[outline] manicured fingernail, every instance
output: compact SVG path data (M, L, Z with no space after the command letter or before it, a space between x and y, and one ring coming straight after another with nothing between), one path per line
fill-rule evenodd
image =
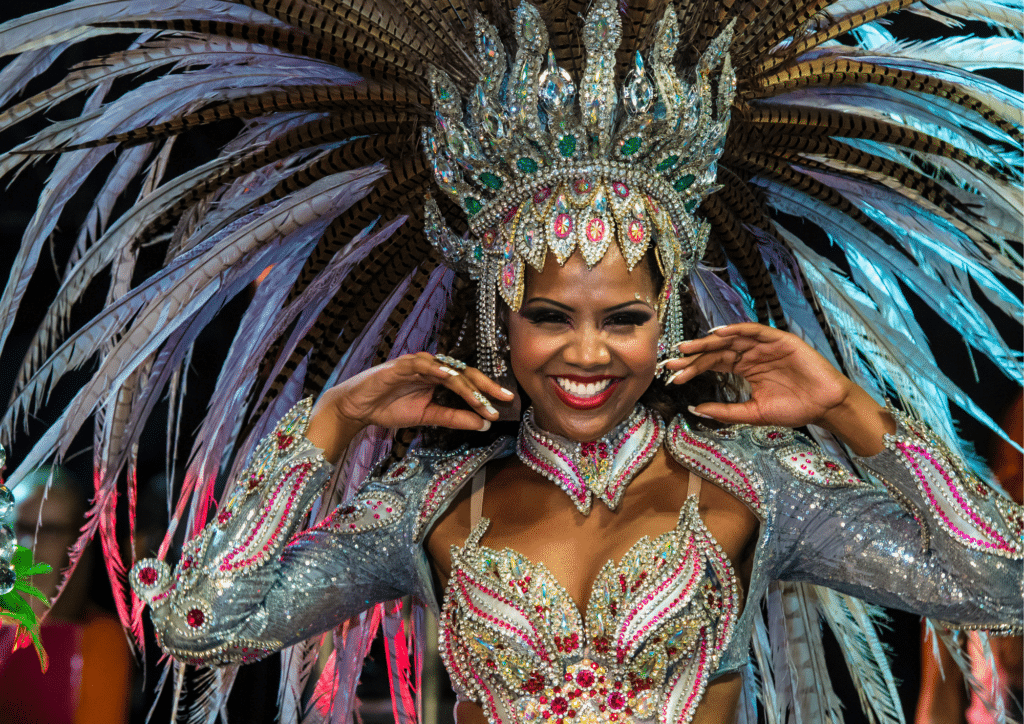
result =
M688 411L696 416L707 419L714 419L710 416L697 411L693 405L687 406Z
M514 397L514 393L511 391L505 388L501 388L500 391L504 396L509 397Z
M667 359L657 363L656 368L659 371L663 369L670 360Z
M490 429L492 424L491 421L485 419L482 423L479 429L481 431L486 431Z
M487 413L494 415L498 414L497 410L491 405L487 403L484 407Z
M683 370L679 370L670 375L666 380L665 384L667 385L672 384L677 377L683 372Z
M719 325L714 327L707 330L707 334L710 334L716 331L724 328L731 325Z
M457 376L461 373L451 368L446 366L440 366L439 369L442 372L447 374L451 376Z

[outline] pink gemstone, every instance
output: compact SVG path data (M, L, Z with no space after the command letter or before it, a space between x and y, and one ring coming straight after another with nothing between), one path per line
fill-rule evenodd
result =
M205 621L205 616L202 610L195 608L188 611L186 618L188 625L194 628L198 628L202 627Z
M155 568L146 566L138 571L138 579L143 585L150 586L154 585L158 579L158 574Z

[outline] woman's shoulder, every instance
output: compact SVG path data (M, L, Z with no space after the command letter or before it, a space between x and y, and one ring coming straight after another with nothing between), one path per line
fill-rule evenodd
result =
M820 484L845 485L861 481L836 459L825 452L807 436L790 428L770 426L736 425L718 427L689 423L683 416L678 416L667 426L666 441L669 452L680 464L729 491L746 503L759 515L763 516L768 500L783 481L796 479Z
M392 490L403 496L415 512L416 518L413 534L413 539L419 541L432 522L450 503L471 477L489 461L512 454L514 447L514 439L502 436L487 445L474 447L467 445L451 450L428 447L421 447L410 450L402 459L388 467L379 475L372 475L361 489L367 492L384 489Z

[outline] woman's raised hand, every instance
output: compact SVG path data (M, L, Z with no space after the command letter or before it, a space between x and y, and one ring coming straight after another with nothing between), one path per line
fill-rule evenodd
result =
M426 425L469 430L486 430L500 415L491 402L511 403L515 396L475 368L453 369L425 351L403 356L367 370L324 392L316 404L306 437L324 451L325 457L332 462L336 460L360 430L369 425L396 428ZM466 410L442 406L433 400L435 389L440 386L447 387L467 402L472 409Z
M716 328L703 338L685 341L679 345L680 357L666 362L667 369L677 371L672 381L679 385L706 371L737 374L750 383L751 395L747 401L736 403L704 403L691 409L694 413L728 423L798 427L810 424L820 425L836 434L859 454L873 454L881 449L882 434L894 430L892 419L865 391L842 374L817 352L796 335L755 323L741 323Z

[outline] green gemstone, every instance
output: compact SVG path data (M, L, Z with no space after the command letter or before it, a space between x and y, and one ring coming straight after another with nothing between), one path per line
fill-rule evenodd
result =
M695 176L692 174L687 174L674 181L673 187L677 192L681 192L688 188L695 180Z
M481 202L477 199L473 197L466 197L464 200L465 207L469 214L474 215L480 212L482 208Z
M621 147L621 154L624 156L630 156L640 150L642 143L642 139L639 137L633 137L626 140Z
M558 145L558 149L561 155L566 158L573 156L576 150L577 141L575 135L567 134L560 139Z
M438 88L438 96L441 101L448 101L452 96L448 89L442 86Z
M523 173L532 174L536 172L538 168L538 164L534 159L527 157L523 157L517 160L517 168Z
M478 261L482 260L484 255L484 250L482 246L478 244L473 249L474 258Z
M484 172L480 174L479 179L487 188L494 190L500 190L504 184L503 180L498 176L490 172Z
M661 172L665 171L673 167L679 159L679 155L673 155L666 158L657 165L655 169L656 171Z
M685 209L688 213L692 213L698 204L699 203L697 199L693 199L685 204Z

